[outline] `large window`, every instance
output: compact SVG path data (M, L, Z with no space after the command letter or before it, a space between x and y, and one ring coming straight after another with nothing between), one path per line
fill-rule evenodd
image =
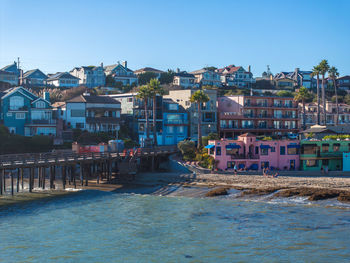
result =
M261 148L260 153L262 155L268 155L268 148Z
M317 150L317 145L315 144L304 144L303 146L302 144L301 153L304 154L316 154Z
M72 109L71 112L71 117L85 117L85 110Z
M338 152L340 149L340 144L339 143L335 143L334 145L333 143L333 152Z
M221 155L221 146L217 146L216 149L216 155Z
M12 96L10 99L10 110L18 110L23 107L24 107L24 98L19 96Z
M285 155L285 146L280 146L280 155Z
M41 101L38 101L36 104L36 108L45 108L45 102Z
M297 148L292 147L294 148L287 148L287 151L288 155L295 155L299 154L299 149Z
M16 113L16 119L25 119L25 113L21 112L20 113Z
M322 144L322 152L326 153L329 152L329 144Z

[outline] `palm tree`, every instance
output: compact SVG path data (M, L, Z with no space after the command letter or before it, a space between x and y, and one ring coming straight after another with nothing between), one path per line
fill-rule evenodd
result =
M318 65L320 69L320 73L322 77L322 95L323 111L324 125L328 124L327 123L326 112L326 107L325 90L325 75L328 71L329 69L329 65L327 60L322 60L319 65Z
M202 146L202 142L201 127L201 109L202 103L208 102L210 99L208 95L203 92L203 90L199 90L195 92L194 92L190 98L190 102L195 103L197 104L198 108L198 142L197 146L199 150Z
M156 101L157 95L164 95L164 90L160 84L159 80L157 79L151 79L149 84L148 85L151 91L151 96L153 100L153 132L154 144L156 147L157 143L157 137L156 120L156 106L157 108Z
M319 80L320 70L319 66L315 66L314 65L313 70L312 76L317 76L317 125L321 124L320 123L320 102L319 85Z
M306 128L306 124L305 105L305 99L306 101L309 97L310 99L310 94L307 88L303 86L301 86L294 97L294 100L300 102L302 102L303 114L303 127L304 131Z
M331 79L332 79L335 93L336 107L336 120L335 124L338 125L339 119L339 111L338 100L337 89L336 78L339 77L338 69L333 66L329 68L328 74Z
M137 97L138 98L143 100L144 104L144 108L146 124L145 130L146 128L146 136L147 142L149 139L149 128L148 111L147 112L148 104L148 100L150 97L152 92L148 86L141 86L138 92Z

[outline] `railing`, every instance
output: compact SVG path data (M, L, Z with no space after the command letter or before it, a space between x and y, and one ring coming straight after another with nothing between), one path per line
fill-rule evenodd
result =
M28 111L28 107L27 106L17 107L9 106L8 109L8 111Z
M188 124L188 120L176 119L171 120L173 119L165 119L164 122L164 124Z
M25 124L33 124L31 125L40 124L56 124L57 122L57 120L53 119L35 119Z

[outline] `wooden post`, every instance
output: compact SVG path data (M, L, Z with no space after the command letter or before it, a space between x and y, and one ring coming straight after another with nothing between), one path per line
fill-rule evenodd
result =
M46 171L46 167L43 167L42 170L42 188L44 191L45 187L45 183Z
M12 171L11 172L11 194L13 197L14 193L14 175Z
M84 170L86 170L85 173L85 186L88 186L88 181L91 171L91 167L88 163L86 166L87 169Z
M83 179L83 172L84 168L83 170L83 165L84 164L80 163L80 177L81 185L82 187L84 183L83 181L84 177Z
M19 188L20 174L20 168L17 169L17 173L16 188L16 192L18 193L19 192Z
M24 169L22 168L20 168L21 183L22 192L24 189Z
M100 182L100 167L98 163L94 164L96 165L95 169L96 167L95 171L96 169L97 183L98 185Z
M38 184L38 188L42 187L41 186L41 167L38 167L37 170Z
M76 190L76 180L75 167L72 167L73 181L74 187Z
M51 165L49 169L50 175L49 174L50 180L49 178L50 181L50 189L53 189L53 168Z
M4 168L3 173L3 193L6 193L6 171Z
M30 169L29 172L29 192L32 192L32 177L34 173L34 168L28 168Z
M3 195L3 183L4 169L2 169L0 175L0 195Z
M63 189L65 189L66 181L66 166L62 166L61 168L62 174L61 172L62 184Z

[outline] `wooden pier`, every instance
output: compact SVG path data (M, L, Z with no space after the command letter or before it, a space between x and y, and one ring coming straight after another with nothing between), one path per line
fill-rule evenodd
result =
M165 160L172 154L178 151L177 147L169 146L160 146L152 148L138 148L134 153L132 149L119 153L115 152L97 153L85 153L79 154L72 152L61 152L39 153L22 154L0 155L0 195L3 195L7 189L7 182L11 184L10 190L12 195L16 192L23 191L25 181L28 185L28 191L32 192L35 187L52 189L56 189L57 180L60 179L63 190L68 186L76 188L78 184L87 186L89 180L93 179L100 183L100 181L105 181L110 182L113 176L129 175L133 176L139 169L154 170L158 167L160 162Z

